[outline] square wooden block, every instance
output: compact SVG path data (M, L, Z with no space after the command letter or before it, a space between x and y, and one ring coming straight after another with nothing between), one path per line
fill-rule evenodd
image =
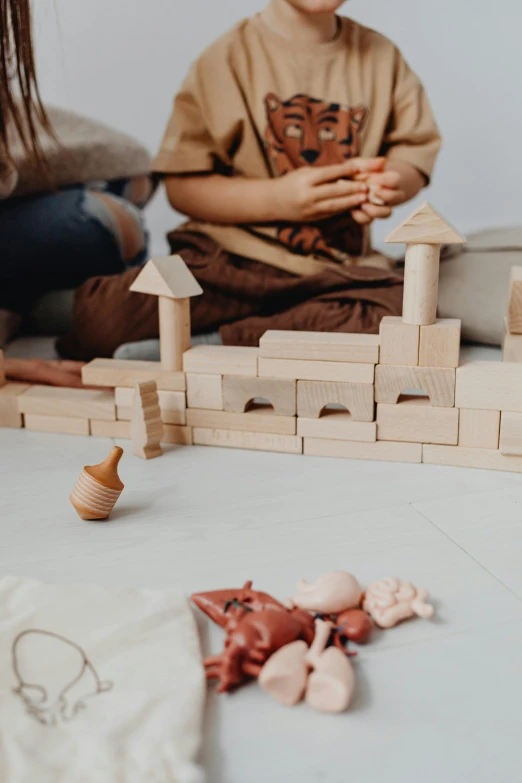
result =
M460 353L461 325L460 319L438 319L435 324L420 326L419 366L430 367L456 368L459 364Z
M19 398L31 387L27 384L8 382L0 388L0 427L17 428L23 427L22 415L19 408Z
M522 413L507 412L503 412L501 417L500 434L500 452L505 455L522 456Z
M380 363L387 365L410 366L417 366L419 362L419 350L420 330L419 326L404 323L401 317L395 317L389 316L382 319L380 326L380 337L381 341L380 356Z
M469 409L460 409L459 437L458 446L476 448L497 449L499 445L500 417L500 412L496 411Z
M187 406L190 408L195 408L213 410L223 410L224 406L222 384L222 376L217 374L191 373L187 373L186 377L187 387Z
M457 445L459 426L459 411L455 408L440 408L432 407L426 398L412 396L404 399L395 405L385 404L377 404L377 440L382 441L392 441L420 443L435 443L447 445Z
M470 361L465 363L456 370L456 386L455 401L456 407L473 409L522 412L522 364L516 363L485 361Z

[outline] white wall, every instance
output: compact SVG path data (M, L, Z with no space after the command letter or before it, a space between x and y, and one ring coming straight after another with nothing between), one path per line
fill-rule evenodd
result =
M393 38L424 82L446 141L429 194L430 200L461 230L468 231L491 225L522 224L522 104L520 40L522 5L519 0L351 0L342 11ZM158 146L174 94L188 67L200 50L239 19L263 7L260 0L81 0L38 0L35 4L39 69L45 100L77 110L132 133L154 151ZM162 235L177 222L162 195L148 210L155 252L164 249ZM391 224L379 223L374 234L379 243ZM398 210L390 221L394 223L412 208L411 204Z

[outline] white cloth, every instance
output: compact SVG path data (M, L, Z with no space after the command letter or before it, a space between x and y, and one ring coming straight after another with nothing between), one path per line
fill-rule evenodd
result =
M175 590L106 589L87 585L61 586L5 577L0 583L0 783L201 783L204 776L195 761L201 741L205 686L197 628L184 594Z

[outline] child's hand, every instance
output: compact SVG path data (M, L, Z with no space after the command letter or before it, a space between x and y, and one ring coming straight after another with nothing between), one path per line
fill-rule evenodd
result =
M309 222L327 218L360 207L367 201L369 189L368 183L352 179L363 173L366 177L373 171L379 171L383 164L382 159L367 159L353 158L344 163L321 167L304 167L273 180L274 194L278 209L278 215L281 220L292 222Z
M8 379L22 382L65 387L83 387L81 373L83 363L72 361L48 361L41 359L26 359L6 358L4 362L5 372Z
M358 208L352 211L352 216L356 222L363 225L371 223L376 219L386 219L392 214L392 207L402 203L406 200L404 191L400 188L401 180L400 174L394 170L374 173L358 175L358 179L365 181L369 188L367 201Z

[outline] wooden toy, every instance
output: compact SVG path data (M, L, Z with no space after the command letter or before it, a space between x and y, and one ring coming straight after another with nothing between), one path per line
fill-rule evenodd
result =
M161 442L165 443L181 445L193 445L193 431L192 427L163 424L163 434L161 437Z
M193 427L193 441L195 445L209 446L255 450L299 454L303 454L303 439L297 436L249 431L239 431Z
M222 376L213 374L197 374L187 373L186 377L187 387L187 407L194 408L216 410L223 410L224 406L222 383Z
M316 438L303 438L303 453L308 456L331 457L364 460L372 460L413 463L422 463L422 444L385 441L379 441L375 443L368 443L331 440Z
M292 417L297 414L297 384L295 380L286 380L256 377L224 376L222 384L224 410L228 412L243 413L255 406L255 401L260 398L264 399L272 406L274 415Z
M160 390L158 394L161 416L163 423L167 424L186 425L186 398L184 392L180 392ZM133 388L127 387L120 387L115 389L115 396L117 415L118 420L131 420L135 393Z
M505 362L522 362L522 334L511 334L507 332L504 334L502 360Z
M355 422L352 417L344 411L332 410L326 410L321 418L310 419L301 417L297 419L297 434L302 437L313 438L335 439L347 441L372 442L377 441L377 427L376 422Z
M315 381L325 381L368 384L373 384L375 365L371 364L350 363L278 359L272 359L260 357L258 361L258 373L259 377L280 378Z
M382 404L377 404L377 439L384 441L401 441L417 443L437 443L457 446L459 434L459 411L455 408L439 408L431 406L427 398L416 396L404 396L396 405Z
M15 428L19 428L23 427L23 419L19 407L19 397L31 387L27 384L7 382L3 385L0 384L0 427Z
M185 352L183 359L183 365L185 373L194 373L247 376L257 376L257 364L259 352L258 348L235 346L216 346L198 345Z
M382 320L380 326L380 364L402 366L417 366L419 362L420 327L417 325L404 323L401 317L386 316Z
M189 426L201 428L255 432L264 432L285 435L296 435L296 416L277 416L269 409L252 410L246 413L231 413L224 411L199 410L191 408L187 410L187 422Z
M111 422L103 420L90 420L91 435L95 437L99 437L123 439L131 439L131 421L119 421Z
M116 421L116 415L114 394L108 391L87 390L34 385L19 398L19 409L22 414L35 414L41 416L51 416L70 417L80 419L94 418L98 420Z
M433 407L455 407L455 369L445 368L402 367L379 365L376 367L375 390L375 399L377 403L396 404L401 394L411 390L420 390L428 396Z
M469 448L457 446L427 445L422 445L423 453L422 459L423 463L460 467L476 468L490 470L506 471L522 473L522 457L504 455L498 450L493 450L482 448Z
M297 381L297 403L298 417L309 418L318 418L326 412L327 406L332 405L340 405L346 408L351 415L353 421L370 422L374 421L374 387L368 384L337 383L332 382Z
M371 636L373 630L373 626L369 616L364 610L353 608L344 611L337 615L334 637L334 644L344 651L343 639L348 640L358 644L364 644L368 642Z
M88 419L83 419L65 416L56 416L32 414L24 414L24 420L25 428L30 431L34 431L50 433L78 435L90 435L90 423Z
M300 581L297 586L298 593L290 600L292 605L300 609L327 614L334 614L359 606L362 594L362 590L356 578L348 572L337 570L322 575L313 583L308 583L304 580Z
M405 323L417 325L427 325L435 323L436 319L440 254L440 245L445 244L462 244L467 241L447 223L428 203L425 202L387 237L387 243L403 243L407 244L404 275L404 293L402 318Z
M438 319L434 324L420 326L419 366L455 368L459 365L461 330L461 321L457 319Z
M180 256L174 256L152 259L144 267L131 286L130 291L158 296L161 366L164 371L178 371L183 369L183 353L190 348L191 331L190 312L190 298L202 294L201 287Z
M269 330L261 338L259 344L259 357L268 358L319 361L329 361L376 364L379 360L379 337L375 335L340 333L283 331Z
M479 410L471 409L460 409L459 432L459 438L458 445L463 447L493 449L498 449L499 445L500 419L500 411Z
M260 672L258 679L260 687L282 705L287 706L293 706L300 702L304 695L308 679L309 669L305 659L309 648L304 640L298 640L282 647L273 654L264 665Z
M514 266L511 268L508 313L507 314L507 331L511 334L522 334L522 266Z
M456 390L455 403L457 408L465 408L522 412L522 364L479 361L465 363L456 370Z
M103 520L108 518L123 490L124 486L118 475L118 465L123 454L123 449L114 445L105 461L97 465L84 467L81 475L71 494L70 499L80 517L85 520Z
M500 444L499 446L500 452L504 455L522 456L522 413L516 413L504 411L501 416L500 435Z
M147 361L102 359L93 360L82 368L82 380L85 385L104 387L133 387L140 382L155 381L159 390L185 391L186 387L185 374L181 372L170 372L162 370L160 363Z
M416 615L423 618L429 618L433 616L434 608L427 602L428 594L426 590L417 588L409 582L395 578L386 578L373 583L366 589L363 602L363 608L380 628L390 628L402 621Z
M159 405L159 400L155 381L149 381L136 385L131 426L131 431L133 443L133 453L137 456L148 460L162 455L163 451L160 445L164 432Z
M305 697L307 704L318 711L330 713L339 713L345 711L351 702L355 685L355 677L353 668L347 656L336 647L325 648L329 638L333 624L317 618L314 640L305 660L315 670L310 674L307 685Z

